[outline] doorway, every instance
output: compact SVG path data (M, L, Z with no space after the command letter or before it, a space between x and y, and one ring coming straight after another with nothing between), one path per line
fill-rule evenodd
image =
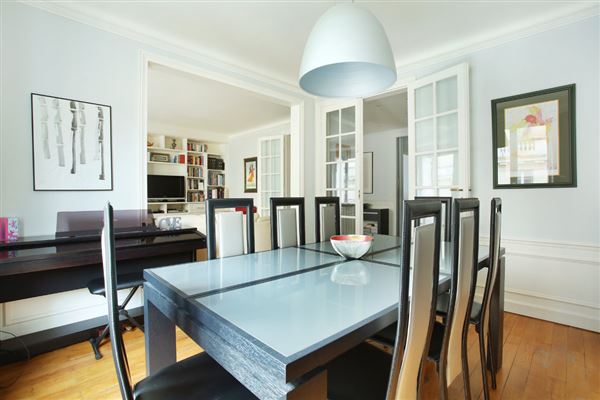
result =
M401 89L393 92L383 94L368 98L364 100L363 129L364 133L363 140L363 233L368 234L380 233L398 236L400 232L401 210L403 200L407 198L408 160L408 116L407 93L406 89Z

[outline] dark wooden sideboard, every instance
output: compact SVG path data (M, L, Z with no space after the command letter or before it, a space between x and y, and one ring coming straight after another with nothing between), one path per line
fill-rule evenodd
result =
M51 236L25 237L13 242L0 242L0 303L84 288L89 281L102 276L100 236L98 235ZM162 231L158 230L117 233L115 242L118 267L119 273L135 272L148 268L195 261L197 249L206 248L206 237L194 227L171 231ZM29 346L32 355L88 339L95 330L106 323L106 318L100 317L19 337ZM3 341L1 347L5 349L9 349L19 344L12 340ZM133 311L133 315L142 316L142 307Z

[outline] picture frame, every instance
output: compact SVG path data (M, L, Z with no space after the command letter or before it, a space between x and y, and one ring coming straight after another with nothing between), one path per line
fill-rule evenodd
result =
M31 93L32 154L33 170L33 191L113 191L112 126L112 106L102 104L35 93Z
M249 158L244 158L244 193L257 193L257 157L251 157Z
M363 194L373 194L373 152L363 152Z
M493 189L577 187L575 83L543 90L492 100L492 139Z

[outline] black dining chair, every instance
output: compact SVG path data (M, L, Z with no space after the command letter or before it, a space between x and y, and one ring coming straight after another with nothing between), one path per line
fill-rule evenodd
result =
M451 229L452 207L452 197L415 196L414 199L417 200L434 200L442 202L442 240L446 242L451 242Z
M254 226L254 209L253 200L249 198L230 198L226 199L208 199L205 201L206 223L207 256L209 260L217 258L217 246L220 258L244 254L244 244L243 217L240 212L228 212L216 213L216 209L239 209L244 210L246 221L246 250L248 254L255 252ZM217 226L218 230L219 239L217 237Z
M393 355L365 342L327 364L328 384L328 399L418 399L420 371L429 348L431 334L435 318L435 308L439 276L440 230L441 206L439 201L427 202L410 200L404 202L402 245L402 257L400 269L400 285L398 311L398 326ZM412 228L415 221L433 216L433 222Z
M499 256L500 252L501 232L502 202L500 198L493 198L491 202L490 225L489 258L486 280L482 301L481 303L473 301L469 322L474 325L478 336L482 374L484 395L485 400L490 399L487 372L489 367L492 384L492 388L496 389L496 364L491 349L491 345L489 327L489 315L492 292L496 284L500 261ZM442 315L447 319L450 301L450 297L445 293L438 297L437 308L437 314Z
M330 236L339 235L341 231L341 220L340 201L339 197L315 197L315 236L317 244L323 240L328 240Z
M102 253L105 290L108 308L108 314L112 353L122 398L126 400L137 399L142 400L183 399L257 399L254 395L250 392L206 353L204 352L171 365L140 381L132 388L125 346L120 327L119 308L117 294L118 286L117 282L113 219L113 209L109 202L104 211L104 227L102 231Z
M451 239L451 223L452 197L438 197L416 196L414 202L422 202L435 201L441 203L441 219L440 217L441 224L440 228L441 232L441 240L448 243ZM396 323L394 323L375 334L372 339L386 346L394 346L395 337L397 328ZM427 219L419 220L414 221L415 226L422 224L431 222L431 218Z
M449 305L445 324L436 321L434 327L429 350L429 358L436 363L438 373L439 393L439 398L443 400L448 398L448 387L458 375L462 373L465 398L470 399L470 391L469 372L467 352L467 338L472 305L476 286L479 239L479 199L454 199L452 222L452 234L451 287L449 293Z
M303 197L271 197L270 202L271 248L276 249L305 244L305 210Z
M118 274L116 279L117 283L117 290L121 290L130 289L122 303L118 305L118 314L123 317L134 327L139 329L144 332L143 326L136 321L128 312L126 308L129 303L137 291L144 284L143 271L136 273ZM103 356L100 350L101 346L109 334L109 326L108 323L98 335L89 339L91 345L97 360L101 359ZM88 282L87 287L90 293L94 295L106 296L105 287L105 283L103 278L98 278Z

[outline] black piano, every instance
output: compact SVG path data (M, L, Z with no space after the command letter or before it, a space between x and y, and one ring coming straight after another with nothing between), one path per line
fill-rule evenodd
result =
M100 237L102 225L102 211L84 211L80 212L59 212L57 216L57 227L55 235L24 237L14 241L0 241L0 303L83 288L92 280L102 276ZM196 261L196 250L206 248L206 237L195 228L183 228L175 230L160 230L154 225L152 213L147 210L115 210L115 239L118 274L138 271L148 268ZM32 355L88 339L95 330L106 322L105 318L96 318L89 320L20 337L29 345ZM0 346L5 349L15 344L12 339L2 342ZM141 317L143 311L141 307L131 313Z

